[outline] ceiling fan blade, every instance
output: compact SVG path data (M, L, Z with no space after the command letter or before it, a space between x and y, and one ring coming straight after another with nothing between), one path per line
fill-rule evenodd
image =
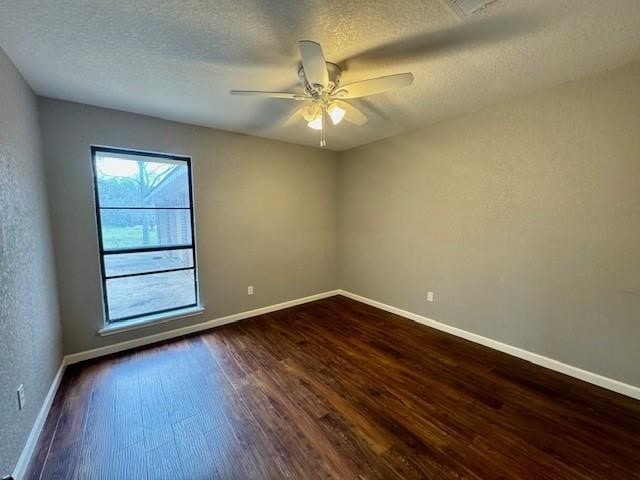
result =
M365 80L345 85L336 90L333 95L338 97L347 99L351 98L355 98L382 93L389 90L407 86L412 83L414 78L412 73L402 73Z
M366 124L368 120L367 116L358 109L352 105L346 102L339 101L335 101L334 103L345 110L345 120L359 126Z
M329 83L329 74L326 66L326 62L321 45L313 41L303 40L299 42L299 48L305 75L308 82L312 85L320 85L326 88Z
M269 98L277 98L297 100L307 100L308 98L306 95L293 93L283 92L273 92L257 91L253 91L231 90L230 94L234 95L247 96L253 96Z

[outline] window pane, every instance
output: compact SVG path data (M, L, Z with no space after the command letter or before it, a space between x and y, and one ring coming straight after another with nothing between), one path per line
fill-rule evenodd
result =
M96 174L100 207L190 207L188 166L185 161L127 155L109 154L105 153L96 155Z
M189 269L184 271L161 273L107 280L106 285L109 316L112 321L128 317L142 315L156 311L192 305L196 304L194 271Z
M105 272L106 276L114 276L139 273L190 267L194 267L193 258L193 253L191 249L181 249L177 250L171 250L148 252L107 255L105 257Z
M191 182L188 157L92 147L101 240L101 250L108 322L116 321L195 305L197 301L194 243L192 225Z
M128 248L159 246L170 246L191 244L191 222L189 210L174 210L170 209L144 210L101 209L100 213L102 229L103 245L105 250Z

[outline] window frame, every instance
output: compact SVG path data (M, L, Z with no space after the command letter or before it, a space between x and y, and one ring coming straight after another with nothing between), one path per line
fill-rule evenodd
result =
M166 313L168 317L174 312L201 306L198 285L198 276L194 205L193 182L191 163L191 157L187 156L130 149L91 145L91 161L93 177L93 184L97 229L104 320L104 324L112 326L148 317L156 317ZM189 193L189 207L173 207L167 208L145 207L100 207L96 158L96 154L109 153L180 161L186 163ZM110 249L105 249L103 241L101 209L138 210L189 210L189 216L191 231L191 243L178 245L141 247ZM110 318L107 290L107 280L187 270L193 270L194 278L194 303L132 315L115 319ZM115 275L106 275L105 256L110 255L176 250L181 249L192 249L193 266L139 273Z

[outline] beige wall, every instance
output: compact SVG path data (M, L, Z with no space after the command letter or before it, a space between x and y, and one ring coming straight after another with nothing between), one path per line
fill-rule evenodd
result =
M336 229L337 167L335 154L310 148L166 121L154 118L55 100L40 99L40 108L55 245L66 354L81 351L310 295L336 288ZM103 324L97 236L92 184L90 144L158 151L192 156L193 167L200 294L206 310L205 315L106 337L97 336L97 331ZM255 295L247 296L247 285L255 286Z
M589 79L565 85L426 128L342 153L339 177L340 234L339 255L341 288L436 320L635 385L640 383L640 62ZM427 290L435 291L435 304L426 302Z
M0 48L0 477L12 472L61 361L62 344L56 292L53 253L43 172L36 98L3 51ZM24 384L26 404L23 410L17 410L17 386Z

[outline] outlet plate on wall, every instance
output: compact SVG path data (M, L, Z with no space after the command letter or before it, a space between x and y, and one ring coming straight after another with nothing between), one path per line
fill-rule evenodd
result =
M247 291L247 295L253 295L254 293L254 287L252 286L248 286Z
M427 294L427 301L430 302L434 302L434 292L432 291L428 291Z

